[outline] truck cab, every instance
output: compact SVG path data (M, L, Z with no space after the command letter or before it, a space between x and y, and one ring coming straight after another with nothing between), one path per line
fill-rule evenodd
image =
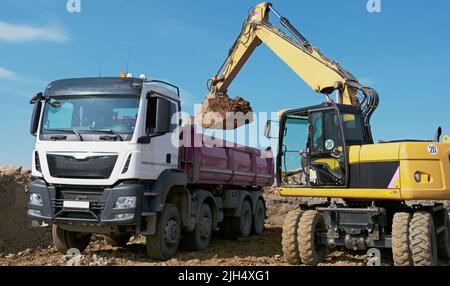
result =
M151 258L165 260L174 255L183 239L188 248L200 250L208 246L212 232L227 224L230 236L249 236L252 229L258 234L264 230L265 204L260 191L263 186L271 186L273 179L273 159L261 159L260 151L247 147L240 151L226 147L180 146L183 129L180 116L181 106L179 88L167 82L128 77L111 78L84 78L59 80L48 85L44 93L37 94L30 102L34 107L30 130L31 134L37 138L33 154L32 175L34 179L29 188L28 216L34 223L45 222L52 224L54 244L59 251L65 253L71 248L85 249L94 233L105 235L107 243L118 246L124 246L133 234L140 234L147 237L147 250ZM241 154L242 166L248 166L248 170L234 169L232 154ZM208 159L223 162L224 170L216 164L208 164ZM186 134L192 134L194 127L187 127ZM259 176L262 169L266 172ZM240 177L234 176L240 171Z

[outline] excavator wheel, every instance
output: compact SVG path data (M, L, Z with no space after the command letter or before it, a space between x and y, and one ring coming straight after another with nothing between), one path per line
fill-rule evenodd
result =
M409 231L411 219L411 213L399 212L394 215L392 229L392 249L394 264L396 266L412 266L413 262L410 244L409 239Z
M300 255L299 251L298 234L299 223L303 213L301 209L296 209L289 212L286 217L284 221L283 229L282 234L282 248L284 257L286 261L290 264L297 265L301 263Z
M301 261L305 264L309 266L315 266L323 261L328 251L326 243L324 243L318 238L318 234L322 234L327 232L324 218L319 212L314 210L310 210L305 212L302 216L300 220L299 228L298 232L299 250Z
M448 214L446 218L447 220L446 224L447 226L445 230L439 234L438 235L437 239L438 247L438 254L439 258L446 260L450 259L450 239L449 235L450 223L450 214Z
M422 211L414 213L411 221L409 234L412 253L412 257L414 262L414 266L433 266L437 265L438 256L437 249L437 240L433 217L431 213Z

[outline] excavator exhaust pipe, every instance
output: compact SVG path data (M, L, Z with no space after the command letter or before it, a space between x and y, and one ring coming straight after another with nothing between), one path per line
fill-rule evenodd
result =
M245 125L252 123L254 119L252 107L249 102L240 97L232 99L227 95L222 95L210 94L205 97L202 107L199 111L196 117L196 122L203 128L223 130L233 130Z

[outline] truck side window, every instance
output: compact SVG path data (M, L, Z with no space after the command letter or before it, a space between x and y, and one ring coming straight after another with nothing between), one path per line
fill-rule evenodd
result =
M173 132L178 126L177 118L178 120L177 114L178 110L177 105L178 104L172 103L170 105L170 117L169 117L171 121L170 122L170 131Z
M156 128L156 116L157 98L155 97L151 97L153 98L148 99L147 104L147 111L146 122L146 126L145 130L146 134L152 134L154 129Z

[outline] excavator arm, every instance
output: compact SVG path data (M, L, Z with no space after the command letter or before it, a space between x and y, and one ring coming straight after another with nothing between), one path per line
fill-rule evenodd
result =
M265 44L317 93L324 94L330 100L329 95L336 91L338 103L350 105L361 105L366 124L369 124L370 117L378 104L378 96L375 90L360 85L356 78L337 63L327 58L302 35L286 18L281 16L273 7L271 3L265 2L256 6L244 23L242 30L229 52L228 56L217 74L209 80L208 86L210 93L209 99L221 96L227 97L227 90L237 75L254 51L261 43ZM278 17L280 22L293 36L288 35L269 22L269 15L271 11ZM358 96L362 94L362 101ZM232 113L233 110L226 110Z

